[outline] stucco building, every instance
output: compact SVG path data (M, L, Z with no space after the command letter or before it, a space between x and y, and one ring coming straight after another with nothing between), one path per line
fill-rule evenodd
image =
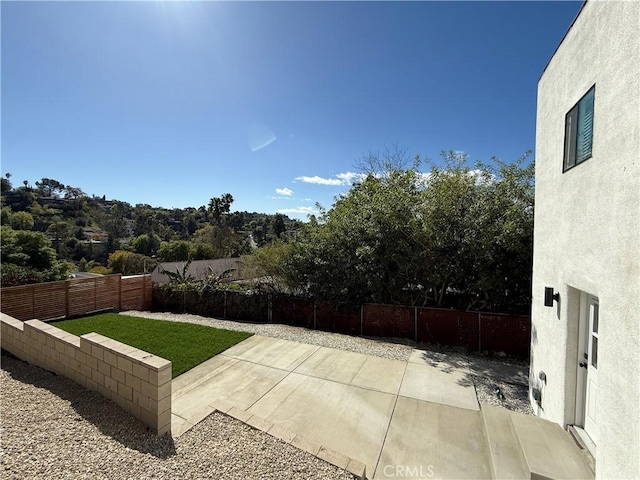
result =
M596 478L640 478L640 3L635 1L589 1L585 3L542 74L538 86L536 149L536 179L530 388L532 404L537 415L565 426L573 425L595 457Z

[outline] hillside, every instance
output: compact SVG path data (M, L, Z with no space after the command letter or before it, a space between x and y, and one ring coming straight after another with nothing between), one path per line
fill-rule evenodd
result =
M53 249L58 262L72 262L81 268L108 265L109 255L118 250L123 250L149 258L149 262L160 260L177 261L189 258L200 259L231 257L249 253L251 249L271 242L276 238L292 235L303 223L280 214L273 215L264 213L231 211L233 196L227 193L211 199L208 205L196 207L167 209L146 204L133 205L119 200L87 195L81 188L66 185L54 179L42 178L32 186L26 181L18 188L11 184L11 174L6 174L1 180L1 221L4 235L11 229L22 236L21 242L25 244L25 238L45 238ZM2 252L2 263L28 267L21 252L8 251L8 245Z

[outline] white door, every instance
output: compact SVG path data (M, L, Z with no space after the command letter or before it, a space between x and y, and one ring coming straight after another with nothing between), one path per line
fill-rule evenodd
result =
M588 323L586 353L584 360L580 364L581 367L586 368L587 373L586 378L585 406L584 411L584 429L594 442L597 443L597 408L598 386L597 378L598 356L599 303L597 298L593 297L588 297Z

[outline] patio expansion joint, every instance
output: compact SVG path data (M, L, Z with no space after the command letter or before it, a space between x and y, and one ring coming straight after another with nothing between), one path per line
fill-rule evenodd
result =
M184 421L189 422L189 419L185 417L184 416L179 414L172 411L171 414L174 415Z
M210 381L224 372L228 369L233 366L234 363L226 363L222 368L218 369L213 373L208 373L198 377L195 381L191 381L185 386L176 390L173 390L175 381L184 375L188 375L200 367L201 367L207 362L212 360L222 354L220 354L207 360L201 364L177 377L172 379L172 399L174 400L193 391L198 388L203 384ZM226 357L227 359L237 361L237 359L230 357Z
M389 395L399 395L398 392L390 392L381 390L374 388L361 385L355 385L351 383L342 382L334 379L327 378L309 373L301 373L294 371L292 371L294 374L325 381L354 388L360 389L372 392L381 393ZM399 391L400 387L399 385L398 390ZM404 379L404 372L403 377Z
M478 408L470 408L442 403L437 401L421 399L405 395L398 394L397 397L401 397L405 399L414 400L430 404L439 405L449 408L472 412L481 412L480 404L478 404Z
M386 442L387 438L396 408L398 400L400 396L399 392L400 388L399 386L398 393L394 395L394 403L393 408L386 427L384 437L379 451L377 457L373 474L371 478L374 478L382 455L382 451ZM400 385L401 386L404 380L408 364L408 362L405 362L402 378Z
M283 378L278 381L262 395L252 403L249 406L249 408L253 407L254 405L267 395L275 388L279 385L294 372L280 369L277 370L286 371L287 373ZM252 363L254 362L249 362Z
M316 345L310 344L306 344L304 345L312 346L316 347L316 348L310 351L309 352L309 353L305 355L300 357L291 368L291 372L294 372L296 370L303 364L319 351L323 348L323 347Z
M306 452L338 468L345 470L361 480L366 480L366 465L362 462L307 438L301 435L293 433L266 419L252 414L245 410L235 406L226 413L217 409L215 411L227 416L234 418L250 427L263 432L293 447Z
M223 356L229 359L235 360L239 362L244 362L263 367L266 367L290 373L294 372L293 371L285 368L277 367L271 365L267 365L263 363L256 362L242 358L224 355L224 353L220 353L219 356Z

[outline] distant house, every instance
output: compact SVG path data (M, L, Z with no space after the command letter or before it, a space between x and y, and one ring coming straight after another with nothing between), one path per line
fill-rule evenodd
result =
M106 243L108 240L108 236L105 232L101 230L88 227L83 227L83 233L85 240L90 241L98 242L102 242Z
M125 237L128 238L133 236L135 231L135 230L133 225L128 223L128 224L125 225Z
M538 86L536 149L536 176L530 389L532 405L537 415L573 429L594 455L597 478L640 478L640 3L633 1L605 2L589 0L585 3L542 74Z
M228 281L242 280L243 264L242 258L222 258L224 259L202 260L192 261L187 273L197 280L204 280L209 274L219 275L228 270L233 270L227 280ZM151 274L152 283L167 283L171 279L163 272L165 271L182 273L187 262L163 262L158 265Z

